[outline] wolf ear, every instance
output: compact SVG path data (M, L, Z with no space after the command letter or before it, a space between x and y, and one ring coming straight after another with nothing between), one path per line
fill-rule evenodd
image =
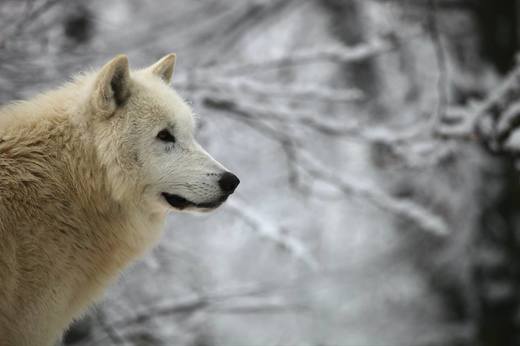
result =
M152 65L148 68L153 74L159 77L168 84L171 82L173 76L175 65L176 59L176 55L174 52L163 57L159 61Z
M98 113L99 111L108 117L112 115L117 108L125 103L130 94L130 77L128 59L126 55L118 55L102 67L96 79L92 96L92 103Z

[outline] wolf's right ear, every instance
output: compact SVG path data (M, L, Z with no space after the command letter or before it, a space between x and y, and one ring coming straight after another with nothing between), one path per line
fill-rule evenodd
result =
M105 117L109 117L114 113L116 109L124 104L130 95L130 76L128 58L124 55L118 55L102 67L96 78L93 91L91 97L91 103L97 113L102 113Z
M176 55L175 53L170 53L162 58L154 64L147 68L151 73L159 77L168 84L170 83L173 77L174 69L175 69Z

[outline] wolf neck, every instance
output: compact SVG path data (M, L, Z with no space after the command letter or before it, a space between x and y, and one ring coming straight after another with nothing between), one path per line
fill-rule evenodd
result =
M103 237L103 244L99 246L106 246L110 251L106 253L115 266L120 266L114 270L120 269L139 256L150 247L156 241L165 221L165 214L150 212L151 208L147 208L140 196L140 191L135 190L135 182L130 182L125 177L126 172L118 167L116 162L106 162L100 156L100 151L95 139L85 134L82 129L72 124L77 134L76 142L79 147L69 155L76 155L81 152L84 159L80 166L76 160L70 170L78 169L77 176L86 183L78 190L78 196L84 193L87 197L84 201L84 207L85 217L98 220L92 225L93 237ZM99 234L101 229L104 234Z
M50 145L55 147L46 149L58 152L60 157L58 166L54 168L60 172L56 175L61 181L51 182L55 184L65 184L64 191L69 191L70 195L58 195L57 198L69 199L66 204L70 206L69 215L82 225L78 241L83 244L84 253L78 254L89 258L94 267L84 269L93 276L102 275L109 279L149 248L157 239L166 218L162 215L149 213L132 194L131 189L122 194L110 173L109 167L100 159L95 140L80 126L72 121L70 116L57 116L40 121L41 130L49 133Z

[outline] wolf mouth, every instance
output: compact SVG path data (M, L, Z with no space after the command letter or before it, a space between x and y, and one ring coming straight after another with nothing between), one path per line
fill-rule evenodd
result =
M171 206L177 209L181 210L185 209L189 207L204 209L213 209L219 206L229 197L225 195L218 199L210 202L197 203L190 201L183 197L175 194L171 194L162 192L162 195Z

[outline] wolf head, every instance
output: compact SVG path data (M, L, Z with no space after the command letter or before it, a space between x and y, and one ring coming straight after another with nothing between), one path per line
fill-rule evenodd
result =
M103 66L88 86L87 114L90 120L88 128L92 130L98 155L105 168L117 199L132 198L148 207L182 210L210 210L219 206L233 193L239 183L239 179L208 154L194 139L194 121L190 107L169 85L173 75L176 56L170 53L148 68L134 71L129 70L127 56L118 56Z

